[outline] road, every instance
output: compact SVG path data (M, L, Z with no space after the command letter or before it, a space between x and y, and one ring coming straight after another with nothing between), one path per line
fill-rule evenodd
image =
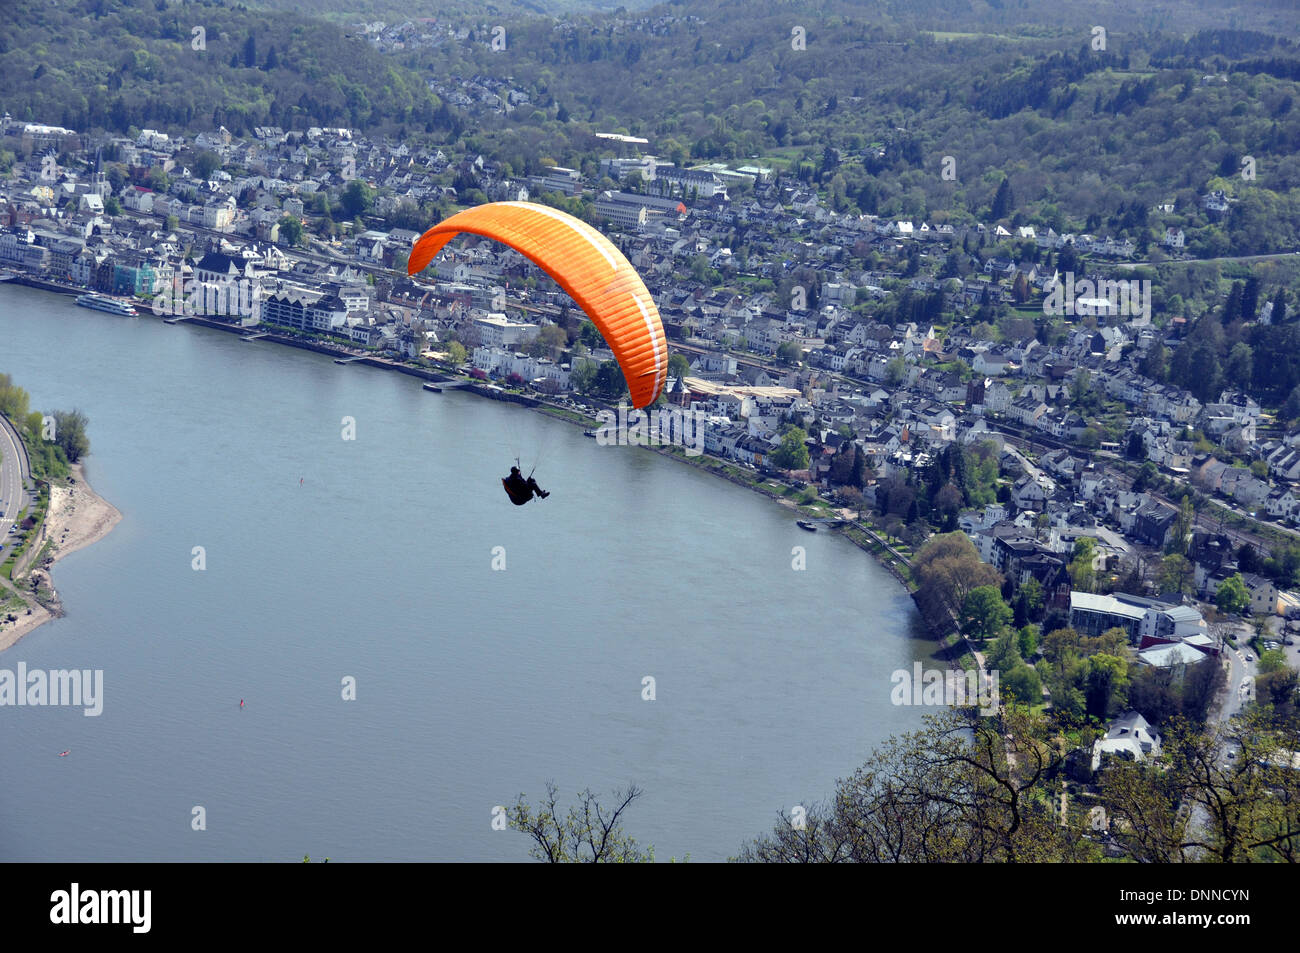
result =
M0 543L8 547L12 538L9 532L17 515L29 503L26 488L30 483L30 473L27 457L16 432L6 417L0 414Z

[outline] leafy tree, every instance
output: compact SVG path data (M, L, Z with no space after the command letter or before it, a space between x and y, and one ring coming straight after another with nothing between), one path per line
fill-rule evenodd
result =
M1003 691L1013 696L1017 701L1028 704L1040 704L1042 700L1042 685L1040 677L1034 667L1022 662L1000 676L1000 686Z
M1039 625L1029 624L1022 627L1018 633L1018 647L1021 657L1026 660L1033 658L1037 650L1037 643L1040 632Z
M1161 593L1176 593L1180 595L1190 592L1194 579L1194 568L1189 560L1183 555L1173 552L1162 559L1157 579L1157 583Z
M598 372L598 367L592 359L574 362L570 374L570 385L576 393L585 394L592 393L596 376Z
M689 361L683 354L675 353L669 356L668 371L668 376L677 379L682 379L690 374L690 366Z
M804 352L802 347L796 341L787 341L778 346L776 354L778 360L786 364L797 364L802 361Z
M999 589L991 584L974 588L968 593L962 603L961 622L963 630L966 634L978 639L983 640L996 636L1012 619L1012 611L1003 600Z
M1123 708L1127 697L1128 675L1128 664L1125 658L1105 653L1098 653L1088 657L1084 691L1087 702L1087 711L1090 716L1104 719L1115 710Z
M292 216L285 215L278 221L280 241L284 243L295 247L301 244L304 230L300 220Z
M1239 573L1235 573L1223 581L1216 590L1215 601L1220 610L1230 613L1242 613L1250 603L1250 595Z
M597 370L591 385L592 389L596 395L612 400L624 396L628 393L625 379L622 371L616 361L608 360L602 362Z
M362 179L353 179L347 183L339 197L340 207L346 217L354 218L368 212L374 202L374 191Z
M1015 631L1004 627L998 634L986 653L987 664L1001 673L1005 673L1024 662L1019 652L1018 635Z
M1071 562L1068 567L1073 589L1085 592L1094 592L1096 580L1094 566L1095 554L1095 540L1089 536L1083 536L1075 541Z
M912 573L917 583L916 600L923 615L932 626L944 626L958 620L967 596L971 590L981 586L993 586L1000 596L1001 574L993 567L983 562L968 537L962 531L937 535L926 541L913 558Z
M214 152L207 150L200 150L194 155L192 172L198 179L206 181L211 178L213 172L220 168L222 164L219 156Z
M1258 668L1259 674L1269 674L1286 670L1288 666L1285 654L1281 649L1272 649L1263 651L1259 657Z
M780 468L790 470L803 470L808 468L810 459L806 444L807 434L802 428L792 427L783 435L780 445L771 453L771 459L774 465Z
M459 342L454 340L447 343L446 348L447 358L448 362L454 366L459 366L464 363L467 358L467 349Z
M1195 517L1193 508L1189 495L1184 495L1181 500L1178 515L1174 523L1170 539L1166 547L1166 552L1172 554L1181 554L1186 553Z
M69 463L75 463L90 452L90 444L86 431L89 418L82 412L75 409L67 412L55 411L52 416L55 420L55 440L64 453Z

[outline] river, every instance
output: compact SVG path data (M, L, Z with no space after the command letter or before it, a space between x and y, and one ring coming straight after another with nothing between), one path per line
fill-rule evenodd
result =
M535 803L553 779L565 804L585 786L602 795L633 782L646 792L627 814L626 830L661 859L724 860L793 806L825 798L886 736L920 726L921 709L891 705L889 673L928 657L934 645L911 635L915 611L904 589L868 556L834 534L801 532L785 509L707 474L635 447L599 447L571 425L464 393L424 393L417 379L211 330L81 310L68 297L0 285L0 364L43 410L79 408L90 416L88 478L124 515L109 537L60 561L53 575L67 613L0 655L2 669L103 669L103 714L89 718L76 708L0 707L0 859L30 861L191 860L527 860L526 837L492 828L492 809L525 794ZM498 482L512 461L507 433L546 450L537 474L550 499L511 507ZM806 570L792 569L794 546L806 547Z

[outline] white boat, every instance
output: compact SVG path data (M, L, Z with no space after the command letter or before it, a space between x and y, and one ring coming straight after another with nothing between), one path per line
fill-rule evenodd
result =
M138 313L130 303L103 295L90 293L79 296L76 300L76 304L80 306L123 316L134 316Z

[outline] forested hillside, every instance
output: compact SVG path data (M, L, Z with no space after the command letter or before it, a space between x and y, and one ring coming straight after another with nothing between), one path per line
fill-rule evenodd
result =
M1141 238L1151 206L1173 202L1188 215L1162 224L1196 229L1189 248L1198 255L1293 248L1300 244L1300 114L1295 109L1300 46L1258 31L1216 30L1180 35L1107 33L1100 50L1090 29L1014 38L944 34L849 18L803 19L803 37L793 37L789 12L753 10L742 19L728 2L653 9L646 17L598 18L571 22L523 21L506 29L506 50L492 50L485 28L464 43L393 55L414 69L499 82L530 94L530 104L508 116L475 115L483 145L522 170L545 158L573 166L592 154L595 130L647 137L650 151L675 160L762 160L796 167L808 183L828 192L836 209L935 222L1003 218L993 201L1004 178L1010 176L1012 221ZM1232 202L1231 216L1215 221L1196 213L1198 194L1222 189ZM1246 156L1253 158L1254 179L1238 175ZM952 177L941 175L945 156L952 156Z
M289 128L338 125L377 130L434 129L440 120L439 103L423 79L333 26L299 12L267 13L205 0L185 4L83 0L65 4L21 4L11 11L0 37L0 99L13 116L85 130L103 128L118 132L145 126L195 132L223 125L240 135L255 125L279 125Z

